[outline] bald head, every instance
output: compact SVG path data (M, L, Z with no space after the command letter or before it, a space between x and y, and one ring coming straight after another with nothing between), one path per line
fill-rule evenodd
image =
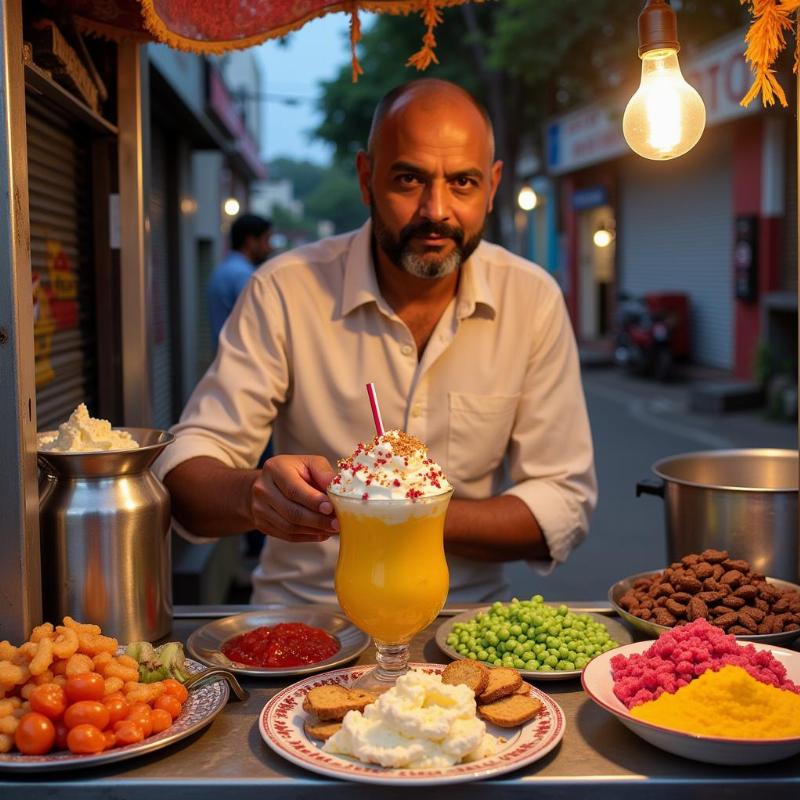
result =
M367 153L372 156L384 122L388 117L405 113L411 107L423 113L438 113L450 111L478 115L482 121L490 146L492 157L494 157L494 139L492 122L485 107L468 92L456 84L444 80L431 78L420 78L401 85L388 92L377 104L373 116L367 144Z

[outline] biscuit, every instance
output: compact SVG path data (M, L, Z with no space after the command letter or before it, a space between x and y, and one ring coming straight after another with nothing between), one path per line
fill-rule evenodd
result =
M512 694L519 688L522 683L522 679L519 673L514 669L503 667L497 667L490 670L489 679L486 689L479 695L477 699L480 704L490 703Z
M304 729L306 734L310 737L319 740L326 741L342 728L342 722L323 722L313 718L307 718L304 722Z
M542 707L542 703L534 698L514 694L485 705L480 705L477 710L480 717L489 722L500 727L515 727L523 724L534 718Z
M476 696L485 691L489 680L490 670L479 662L468 660L458 660L451 663L442 671L441 678L443 683L453 685L463 684L469 687Z
M374 702L376 698L374 694L356 689L349 689L336 684L314 687L308 691L303 701L303 708L306 712L315 715L320 721L341 721L348 711L354 710L363 711L366 706Z

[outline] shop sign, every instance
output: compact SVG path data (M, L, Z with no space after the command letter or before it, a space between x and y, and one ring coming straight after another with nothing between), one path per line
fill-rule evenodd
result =
M584 107L549 122L546 128L546 160L549 173L556 175L567 173L630 153L622 134L622 116L629 97L618 95L604 102ZM707 127L761 111L759 103L755 102L744 108L738 102L746 94L752 79L743 55L744 47L744 30L727 37L704 49L683 67L684 77L700 92L706 107Z
M571 200L572 206L576 210L587 210L608 205L608 191L606 186L595 186L577 190L573 192Z

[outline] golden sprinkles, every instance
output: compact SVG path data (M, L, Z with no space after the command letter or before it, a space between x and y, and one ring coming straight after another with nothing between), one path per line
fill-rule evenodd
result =
M401 496L413 500L424 496L437 494L450 488L441 468L428 455L426 446L420 439L403 431L392 430L374 438L369 444L359 443L351 456L337 460L339 472L330 483L334 491L341 490L346 494L354 494L357 485L364 501L370 500L370 486L379 490L372 495L372 499Z

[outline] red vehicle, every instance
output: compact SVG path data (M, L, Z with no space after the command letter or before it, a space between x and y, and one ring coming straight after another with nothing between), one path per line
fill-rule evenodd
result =
M638 374L651 375L662 382L674 376L675 361L686 360L690 354L689 304L685 293L647 293L640 298L621 295L616 320L615 361L622 366Z

